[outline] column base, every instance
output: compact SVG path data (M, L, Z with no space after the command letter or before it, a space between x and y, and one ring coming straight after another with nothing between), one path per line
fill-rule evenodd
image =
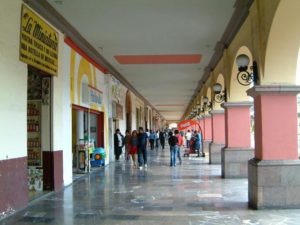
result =
M299 174L300 170L300 160L262 160L252 159L248 161L249 170L248 196L249 202L249 206L254 209L275 208L300 208L300 178Z
M247 178L248 176L248 160L254 157L254 149L250 148L223 148L221 151L222 174L222 178Z
M223 144L219 144L212 142L209 145L209 164L221 164L221 149L224 148L225 145Z
M204 140L203 143L203 152L208 153L209 151L209 146L212 141L210 140Z

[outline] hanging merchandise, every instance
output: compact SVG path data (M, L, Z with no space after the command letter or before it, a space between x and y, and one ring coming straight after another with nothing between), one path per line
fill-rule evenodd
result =
M27 140L28 156L28 166L42 166L41 142L41 135L40 131L41 117L40 113L41 111L41 101L39 100L28 100L27 119L28 117L27 126L28 136Z

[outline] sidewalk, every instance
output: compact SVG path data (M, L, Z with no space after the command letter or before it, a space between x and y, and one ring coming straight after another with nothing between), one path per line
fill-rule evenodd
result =
M187 225L206 224L210 225L217 224L225 224L232 225L247 224L256 225L263 224L267 225L284 224L300 224L300 210L265 210L257 211L248 209L247 197L248 179L222 179L220 165L208 165L208 158L183 158L183 165L169 168L169 149L164 151L148 150L149 161L147 170L133 169L130 162L121 161L111 164L103 169L79 179L72 185L66 188L62 192L50 195L36 202L24 210L0 222L1 225L18 224L82 225L97 224L118 225L129 225L133 224L142 225L154 224L163 225L169 224L174 225L180 224Z

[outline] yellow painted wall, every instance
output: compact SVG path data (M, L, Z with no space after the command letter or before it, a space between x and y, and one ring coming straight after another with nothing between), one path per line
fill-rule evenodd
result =
M300 33L299 29L300 13L300 0L255 0L250 9L248 16L229 46L224 50L223 55L211 74L213 78L207 81L204 87L200 90L199 95L204 95L208 87L214 84L219 74L223 74L229 102L244 101L248 101L249 97L246 95L246 91L251 86L243 87L236 82L237 68L235 61L238 54L249 50L248 56L257 62L259 70L260 80L261 84L286 83L291 84L295 82L295 73L297 56L299 48ZM189 115L191 109L189 107L185 116ZM283 59L284 55L289 56Z

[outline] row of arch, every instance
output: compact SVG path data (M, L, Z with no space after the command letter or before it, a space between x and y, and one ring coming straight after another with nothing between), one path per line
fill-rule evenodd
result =
M299 59L300 31L299 23L300 19L300 1L296 0L276 0L272 1L262 0L255 0L250 9L249 15L230 45L224 49L222 58L213 70L196 97L189 106L184 116L186 118L191 117L195 108L204 107L204 97L207 97L212 103L213 109L221 109L220 103L214 102L214 93L212 88L215 83L221 84L227 95L227 101L234 102L248 101L250 100L246 92L252 85L246 86L240 85L237 79L238 69L236 62L237 57L243 54L248 56L251 66L255 60L258 66L258 73L259 85L292 85L297 84L297 71L300 70L298 64ZM252 72L249 65L248 72ZM202 114L207 112L202 110Z

